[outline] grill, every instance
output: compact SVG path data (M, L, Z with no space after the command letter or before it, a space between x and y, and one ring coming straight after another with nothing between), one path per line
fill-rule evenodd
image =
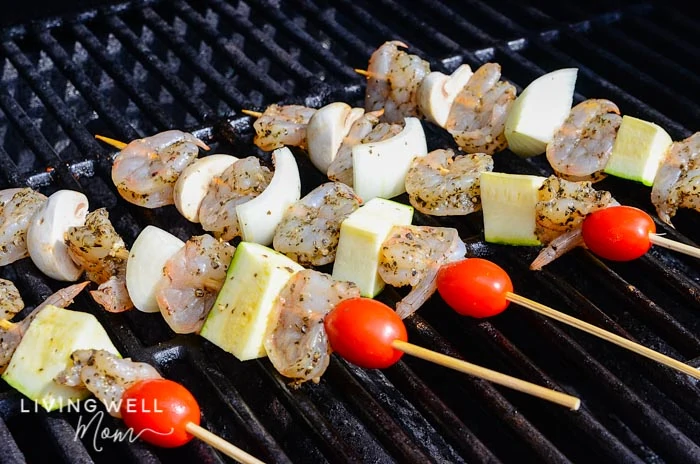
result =
M700 17L670 3L592 0L581 6L566 2L500 2L418 0L411 8L393 0L338 0L152 1L114 2L58 2L38 12L35 4L19 5L5 17L0 39L0 188L27 185L49 194L64 187L85 192L93 209L106 206L115 226L129 246L145 224L155 224L186 240L202 230L181 218L173 207L147 210L130 206L118 196L109 176L112 151L93 139L95 132L127 141L173 127L193 131L220 152L267 157L252 145L252 126L239 109L259 109L276 102L320 106L337 99L361 106L365 80L351 69L365 67L372 51L387 39L403 40L435 70L449 72L461 64L501 63L505 78L521 89L537 76L560 67L579 67L576 102L588 97L609 98L626 114L657 122L677 141L696 131L700 117L700 48L695 39ZM165 376L185 384L201 402L204 426L267 462L595 462L700 463L700 390L695 380L516 306L491 320L479 321L457 316L436 297L407 321L411 342L581 397L584 405L577 413L407 356L384 371L360 370L335 356L320 384L291 388L266 359L242 363L198 336L175 336L157 313L107 314L82 294L71 307L95 313L123 354L156 365ZM583 249L574 251L537 273L526 270L537 249L484 244L480 213L442 220L416 214L416 223L457 227L471 255L492 259L510 272L517 292L681 360L700 367L700 272L696 261L656 247L635 263L604 263ZM140 442L115 442L88 434L76 440L76 429L91 416L77 413L24 413L20 395L3 383L0 389L1 462L228 462L198 440L176 450L157 449ZM63 285L45 278L27 259L0 269L0 276L15 281L30 309ZM621 202L653 212L647 187L610 177L600 184ZM551 172L544 157L522 160L505 151L495 157L497 171L547 175ZM675 218L676 230L657 224L669 238L693 244L700 226L697 213L682 211ZM324 180L302 153L298 153L304 194ZM445 133L426 124L430 149L454 145ZM379 298L389 303L399 300L404 290L387 289ZM120 423L106 416L101 426L116 429Z

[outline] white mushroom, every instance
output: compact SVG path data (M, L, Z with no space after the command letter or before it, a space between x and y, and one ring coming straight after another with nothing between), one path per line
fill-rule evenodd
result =
M426 119L442 127L446 124L450 109L456 97L462 88L467 84L473 73L469 65L464 64L457 68L452 74L448 76L440 72L432 72L423 79L418 90L418 101L419 109Z
M84 225L89 206L88 198L80 192L69 190L59 190L51 195L45 203L35 212L30 221L27 230L27 244L30 257L41 272L54 279L64 281L76 281L84 271L75 264L68 254L68 248L65 243L65 234L70 227Z
M208 190L210 184L214 177L222 174L222 172L239 159L231 155L221 154L212 154L198 159L186 168L178 178L175 184L174 191L174 200L177 210L188 220L195 223L199 223L199 207Z
M311 117L307 126L307 136L308 151L311 161L317 169L326 174L329 166L335 158L344 138L349 132L354 122L364 114L364 108L351 108L348 104L341 102L335 102L321 108Z

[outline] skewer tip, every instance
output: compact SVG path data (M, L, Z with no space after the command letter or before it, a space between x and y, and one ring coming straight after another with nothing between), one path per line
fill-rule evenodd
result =
M120 150L121 150L127 146L127 144L118 140L96 134L95 138L112 146Z
M355 68L354 71L357 73L366 77L370 77L370 73L367 70Z
M251 110L243 109L241 109L241 112L244 114L257 118L261 117L263 113Z

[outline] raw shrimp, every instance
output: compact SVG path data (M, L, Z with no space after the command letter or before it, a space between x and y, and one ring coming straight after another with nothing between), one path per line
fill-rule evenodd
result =
M583 221L588 214L601 209L619 204L609 192L596 190L591 187L591 182L587 181L574 182L559 178L555 176L551 176L543 182L538 192L538 202L536 206L536 223L535 232L539 240L546 245L530 265L530 270L538 270L574 248L584 245L581 228Z
M546 179L538 190L538 201L536 205L536 225L535 232L539 240L544 243L548 243L561 234L579 227L588 214L608 206L613 199L609 192L594 189L589 181L574 182L559 178L554 175Z
M380 250L379 273L381 277L387 284L399 287L408 285L412 287L412 291L397 303L396 310L400 318L405 318L418 309L436 291L436 279L439 268L443 265L463 258L466 253L466 246L460 238L456 229L451 228L408 225L410 226L394 226L387 238L383 243Z
M505 124L510 108L516 97L516 88L511 84L505 81L500 81L501 73L501 66L496 63L486 63L476 70L466 85L458 94L450 110L445 127L452 135L459 147L467 153L485 153L490 155L507 148L507 141L504 134Z
M403 121L404 117L419 116L417 92L421 82L430 72L430 64L416 55L410 55L397 47L408 48L404 43L397 41L390 41L384 43L371 55L367 70L368 77L366 89L365 108L368 112L384 109L382 120L391 123L398 123Z
M29 255L26 242L26 233L30 218L39 207L47 200L46 196L29 188L13 188L0 191L0 266L10 264Z
M554 133L552 141L547 145L546 156L553 169L562 177L576 181L585 180L596 181L601 180L606 176L603 172L611 153L616 136L622 120L618 107L613 102L603 99L589 99L578 104L572 108L569 115L563 124Z
M31 323L39 312L46 306L51 305L64 308L70 304L77 295L87 286L89 282L84 282L79 284L75 284L60 290L50 296L21 321L16 323L11 323L5 322L0 328L0 374L5 371L11 360L12 356Z
M60 384L72 387L82 387L87 389L105 405L107 411L111 416L121 418L120 408L121 400L124 392L139 381L150 379L158 379L162 377L154 367L146 363L133 361L129 358L122 358L105 350L85 349L79 349L70 354L73 365L63 370L56 376L55 381Z
M16 314L24 308L24 303L18 290L13 282L5 279L0 279L0 320L9 320L13 318L15 314Z
M185 246L167 261L163 269L163 276L157 286L156 297L161 313L172 330L177 333L192 333L200 330L224 282L227 270L235 250L233 246L225 242L220 242L208 234L191 237L185 244Z
M285 146L295 146L304 149L308 146L306 139L306 128L310 119L316 111L316 109L298 105L285 105L283 106L274 104L267 107L264 113L254 122L253 126L256 132L254 139L254 144L264 151L270 151Z
M383 110L372 112L367 112L353 123L350 130L343 140L334 160L330 164L327 171L327 175L330 180L341 182L352 187L353 183L352 158L352 147L358 144L363 143L363 139L368 136L373 129L379 122L379 118L383 114Z
M99 285L97 291L90 291L93 298L109 312L121 312L132 308L133 304L126 291L126 264L129 253L123 240L116 231L110 221L106 208L101 208L87 214L84 226L70 227L65 236L65 241L71 259L86 272L86 277Z
M455 157L454 151L450 149L437 149L424 156L415 158L405 180L405 185L409 198L410 203L419 211L425 214L440 216L457 215L465 215L481 209L480 194L480 173L487 171L492 171L494 164L491 156L481 153L462 155Z
M654 180L651 195L651 200L654 205L661 220L672 227L671 220L678 208L689 208L700 212L700 131L696 133L682 141L674 142L667 151Z
M214 236L223 240L228 241L241 234L236 210L237 206L260 195L269 184L273 175L267 167L261 166L258 158L251 156L236 161L219 176L214 178L205 197L202 201L199 212L199 218L204 230L213 232Z
M329 275L312 270L305 269L294 274L281 291L272 310L264 343L267 354L274 367L284 376L294 379L297 384L310 380L318 383L329 363L331 351L323 323L324 316L343 300L361 296L359 289L353 282L334 281Z
M154 208L174 203L174 185L182 171L198 157L198 147L207 150L208 146L191 134L176 130L170 130L146 138L134 140L119 152L114 161L111 174L112 179L120 194L124 199L134 204L148 208Z
M290 206L285 213L282 220L276 229L273 241L273 248L303 265L311 265L318 266L334 262L340 231L340 225L343 220L359 207L361 201L350 187L340 182L330 182L321 185Z

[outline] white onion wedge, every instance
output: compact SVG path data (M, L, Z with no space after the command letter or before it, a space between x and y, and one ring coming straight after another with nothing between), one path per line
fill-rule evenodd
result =
M167 260L184 246L184 242L168 232L152 225L148 225L143 229L134 242L130 252L126 267L126 284L129 295L136 308L143 312L158 312L159 310L155 295L156 286L163 276L163 268Z
M405 192L405 179L412 162L417 157L427 155L427 145L422 125L418 119L410 117L405 119L405 125L403 130L395 136L382 141L356 145L352 148L353 170L353 184L356 194L365 202L377 197L386 199L390 199Z
M293 203L300 199L301 187L300 175L296 161L292 153L286 146L273 151L272 156L275 169L271 182L259 196L237 206L237 216L242 235L242 240L268 246L272 243L276 227L280 222L286 209Z
M224 154L213 154L196 160L186 168L182 172L175 184L174 191L174 200L176 209L188 220L195 223L199 223L199 207L208 190L209 185L214 177L219 175L239 158L233 156Z
M517 155L523 157L529 157L539 155L545 152L547 144L551 141L554 131L563 124L571 109L578 68L564 68L546 74L532 81L515 100L508 116L505 127L505 136L508 142L508 148Z
M59 190L51 195L45 203L36 210L29 223L27 230L27 245L30 257L39 270L51 278L62 281L76 281L84 271L75 264L68 254L68 248L65 243L65 235L70 227L84 225L89 206L89 202L86 196L79 192L71 190Z

